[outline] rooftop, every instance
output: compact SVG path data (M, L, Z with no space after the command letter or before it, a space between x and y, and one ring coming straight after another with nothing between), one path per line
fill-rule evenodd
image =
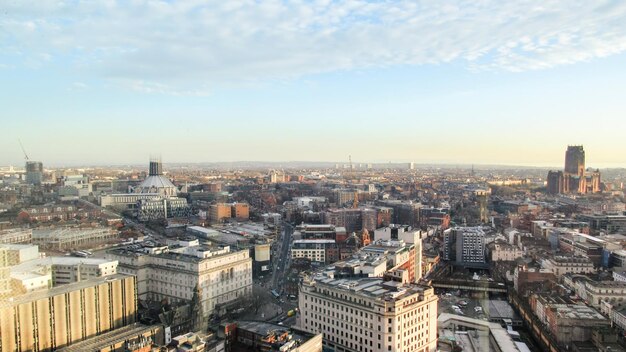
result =
M117 281L132 277L131 275L119 274L115 274L105 277L99 277L74 283L60 286L45 290L35 291L11 298L8 299L13 305L17 305L51 297L99 285L108 282Z

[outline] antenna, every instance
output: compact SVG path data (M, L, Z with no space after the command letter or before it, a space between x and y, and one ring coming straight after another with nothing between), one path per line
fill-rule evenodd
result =
M20 139L18 139L18 141L22 150L24 154L25 160L28 161L29 159L29 158L25 150L25 149L22 144Z

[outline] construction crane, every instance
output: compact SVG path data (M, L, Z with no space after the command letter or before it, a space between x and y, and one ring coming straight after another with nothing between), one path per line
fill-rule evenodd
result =
M22 144L20 139L18 139L18 141L22 150L24 154L25 160L28 161L29 159L29 158L25 150L25 149Z

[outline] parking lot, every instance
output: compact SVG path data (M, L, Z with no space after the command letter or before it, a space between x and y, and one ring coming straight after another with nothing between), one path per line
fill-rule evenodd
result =
M489 304L489 298L482 299L478 299L470 297L461 293L450 291L452 292L441 292L439 295L440 300L438 306L439 314L444 313L463 315L472 318L484 320L488 320L489 318L487 311Z

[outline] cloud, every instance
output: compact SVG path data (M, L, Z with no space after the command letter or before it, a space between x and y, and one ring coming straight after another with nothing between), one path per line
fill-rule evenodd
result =
M543 69L590 60L626 51L626 2L601 0L531 1L391 1L263 1L233 0L225 1L79 0L22 0L5 5L5 13L0 19L0 61L4 52L21 52L26 63L35 60L42 65L51 59L67 63L132 89L148 92L178 92L182 94L200 94L220 86L248 84L268 80L292 79L326 72L410 65L461 63L469 69L519 71Z

